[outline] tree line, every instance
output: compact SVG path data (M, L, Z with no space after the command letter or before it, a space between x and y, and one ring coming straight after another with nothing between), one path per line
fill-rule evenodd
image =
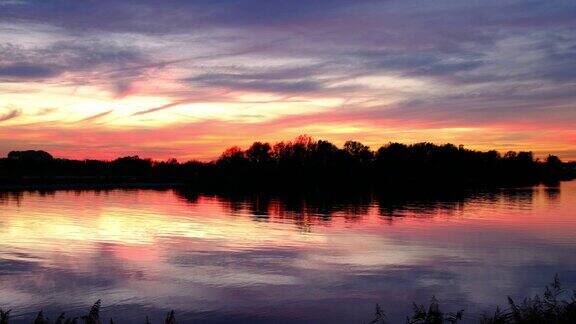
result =
M181 163L174 159L155 161L134 156L121 157L111 161L58 159L43 151L11 151L6 158L0 159L0 180L7 184L14 183L119 182L179 183L209 188L225 188L229 189L287 187L372 188L396 187L419 185L448 186L459 185L522 184L533 184L541 182L555 182L576 177L576 164L563 162L556 156L550 155L543 160L536 159L531 152L507 152L502 154L494 150L486 151L473 150L451 144L438 145L425 142L413 144L389 143L375 150L357 141L347 141L341 148L326 140L316 140L304 135L293 140L275 143L255 142L246 149L235 146L224 151L218 159L209 162L189 161Z

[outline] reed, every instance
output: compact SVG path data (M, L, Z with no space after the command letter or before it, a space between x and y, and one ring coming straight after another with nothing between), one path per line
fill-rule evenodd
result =
M42 310L38 313L33 323L34 324L52 324L50 323L59 324L103 324L104 322L100 315L101 304L101 300L97 300L88 313L85 315L77 317L67 317L63 311L54 322L51 322L49 318L45 316ZM11 310L5 311L0 308L0 324L9 324L9 317ZM176 324L175 313L173 309L172 311L168 312L164 320L164 324ZM151 324L148 316L146 316L145 321L146 324ZM109 323L114 324L113 318L110 318Z
M486 313L482 314L477 321L480 324L572 324L576 323L576 290L569 296L569 291L562 287L558 276L556 275L552 283L546 286L543 296L538 295L525 299L520 303L518 303L508 296L508 305L505 307L497 306L494 312L490 314ZM439 303L436 298L433 297L428 307L414 303L412 316L406 318L406 324L453 324L463 321L464 317L464 309L454 313L446 313L441 310ZM377 306L374 318L370 323L373 324L387 324L385 313L381 307Z

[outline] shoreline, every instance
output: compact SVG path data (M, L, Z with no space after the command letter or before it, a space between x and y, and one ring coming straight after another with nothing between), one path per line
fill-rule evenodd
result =
M380 192L384 193L396 191L396 193L423 193L433 189L441 192L485 190L527 188L539 186L552 187L557 187L563 182L575 181L576 178L567 178L551 182L541 181L466 183L407 182L401 183L392 182L376 186L372 184L359 183L358 186L349 186L337 187L320 184L302 184L301 188L289 182L283 185L256 186L248 184L241 186L224 186L216 184L192 183L173 181L168 182L158 181L145 181L75 182L39 182L21 181L0 183L0 192L17 191L96 190L133 189L182 189L200 192L218 193L233 192L248 194L271 193L310 193L315 192L338 193Z
M30 184L0 184L0 191L30 191L53 190L95 190L134 189L164 189L181 188L189 186L188 184L175 182L168 183L154 182L137 182L133 183L127 182L122 183L66 183L68 184L56 183Z

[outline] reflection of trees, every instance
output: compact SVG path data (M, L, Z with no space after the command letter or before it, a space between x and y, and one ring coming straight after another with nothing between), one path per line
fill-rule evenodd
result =
M472 202L479 202L492 205L498 203L526 208L531 208L534 198L535 188L523 188L519 189L488 189L477 191L472 190L458 191L401 191L318 193L296 194L285 193L281 194L268 194L210 193L211 196L217 197L227 212L233 214L244 214L251 215L255 220L272 219L282 222L287 221L292 222L300 228L305 229L315 225L326 225L331 223L335 217L343 219L347 222L359 222L369 215L371 210L375 210L377 215L390 222L399 217L410 217L427 218L434 217L439 214L449 215L462 211ZM197 203L200 193L190 194L190 192L177 190L176 194L193 204ZM554 199L558 197L559 189L546 189L548 199Z
M27 190L25 191L0 191L0 204L6 204L13 200L19 207L25 198L25 196L34 196L34 195L42 197L55 197L55 190Z
M24 191L0 191L0 204L7 204L11 201L13 201L17 203L17 205L21 205L20 204L24 195Z
M546 195L548 200L554 201L558 201L560 197L560 187L558 186L549 186L545 187L544 191Z
M524 205L529 204L533 201L534 197L534 188L515 188L511 189L502 189L502 194L501 196L506 204L511 205L523 206Z
M237 192L203 192L187 188L172 189L177 198L189 204L201 204L203 197L214 198L227 213L233 215L248 215L258 221L274 220L281 222L291 222L304 230L315 225L328 225L337 218L349 222L359 222L372 215L377 215L390 222L399 217L431 218L439 214L447 215L456 214L467 208L470 203L479 202L483 204L501 204L526 209L532 206L537 190L542 190L545 198L551 201L557 201L560 196L560 187L549 187L470 190L451 191L439 190L394 190L374 192L351 191L294 193L290 192L271 194L262 193L256 194L248 194ZM36 196L57 198L55 190L38 190L34 191L0 191L0 204L14 203L19 205L24 204L27 197ZM110 195L112 190L68 190L77 196L88 192L95 195ZM139 189L115 189L112 191L134 191ZM168 189L153 189L157 191L165 191Z

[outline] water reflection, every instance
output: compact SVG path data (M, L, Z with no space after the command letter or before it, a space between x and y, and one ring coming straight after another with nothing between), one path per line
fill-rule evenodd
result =
M182 321L199 320L208 323L305 323L362 322L370 318L375 302L385 305L391 319L403 319L413 301L424 302L433 295L457 309L465 306L471 319L478 310L497 303L505 303L505 295L522 296L535 293L558 272L568 286L576 287L576 261L572 260L576 249L576 221L572 207L576 201L576 182L560 186L443 193L407 193L321 194L296 196L203 194L180 190L137 190L0 192L0 306L14 309L18 322L27 322L38 309L54 314L61 310L78 313L99 298L104 299L104 316L113 315L124 323L141 322L146 313L158 321L166 310L174 308Z

